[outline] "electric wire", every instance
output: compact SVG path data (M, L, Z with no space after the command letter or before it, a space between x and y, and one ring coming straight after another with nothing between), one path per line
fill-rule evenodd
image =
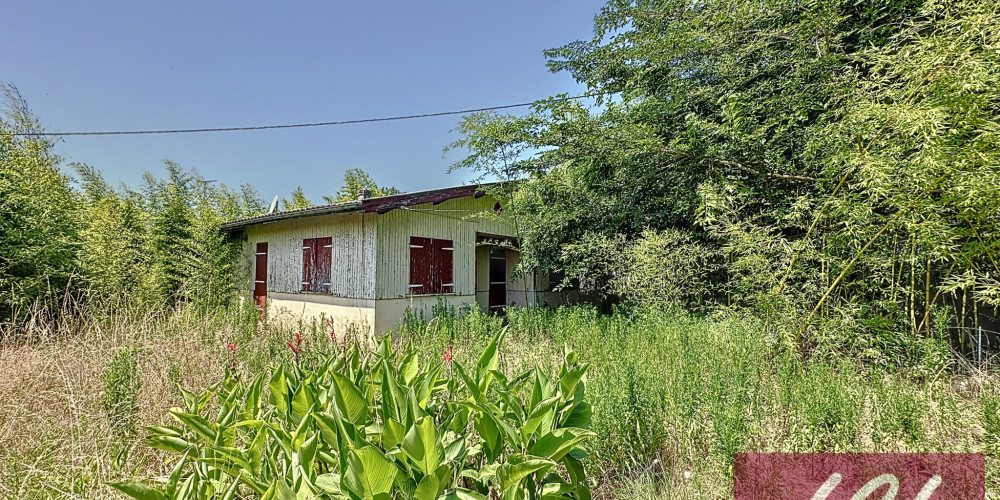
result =
M9 135L18 136L97 136L130 135L177 134L195 133L248 131L316 127L369 123L409 120L416 119L467 114L525 107L534 105L538 101L469 109L385 117L306 123L229 127L174 129L161 129L122 131L86 131L64 132L15 132ZM561 102L596 97L606 94L601 92L574 96L570 96L550 99L549 102Z

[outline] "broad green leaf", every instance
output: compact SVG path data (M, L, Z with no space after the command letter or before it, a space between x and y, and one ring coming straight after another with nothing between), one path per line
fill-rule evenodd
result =
M176 492L178 482L183 472L184 466L187 463L188 455L186 452L177 462L168 479L166 486L166 494L169 496L173 496Z
M159 491L145 484L132 482L121 482L119 483L108 483L114 488L137 500L167 500L167 497Z
M320 429L321 436L325 443L329 445L332 448L337 448L339 437L337 422L337 417L331 414L323 412L324 413L313 413L312 416Z
M462 488L456 488L445 493L438 497L441 500L487 500L486 496L474 491Z
M592 406L587 402L583 401L576 404L573 407L563 418L560 426L567 427L585 428L589 425L592 415Z
M257 431L253 440L250 444L247 451L247 456L249 467L249 471L253 474L257 474L260 470L262 463L262 459L263 449L266 442L267 434L268 430L261 426Z
M402 422L405 418L407 404L406 404L404 395L397 382L394 369L387 361L383 361L382 386L382 407L384 419L392 418Z
M485 484L495 478L500 464L492 463L494 464L489 464L476 468L468 468L461 470L459 476L468 478Z
M575 492L575 496L577 500L591 500L591 494L582 462L573 457L569 453L562 458L561 462L564 464L573 484Z
M559 381L560 387L564 396L568 398L572 399L576 392L578 383L584 378L588 366L587 362L574 367L561 377Z
M560 400L560 397L553 397L542 401L533 409L520 429L521 436L524 441L528 441L538 428L540 424L553 409ZM544 432L549 429L543 429Z
M555 461L559 460L584 440L597 435L591 431L577 428L561 428L549 432L545 434L530 448L529 452L534 455L548 458Z
M230 500L234 499L237 492L240 481L242 474L239 475L231 484L221 499L222 500Z
M181 412L179 408L172 408L170 412L174 418L201 436L209 442L213 444L218 436L219 426L216 424L211 423L199 415L197 415Z
M540 458L532 458L514 463L507 463L500 466L497 472L497 478L500 484L501 489L506 491L510 488L518 485L524 478L533 473L547 470L555 465L554 461ZM511 459L517 458L517 456L512 456Z
M444 454L444 462L462 461L467 449L467 443L464 436L460 435L445 447Z
M371 419L367 401L358 387L349 379L343 375L337 372L332 372L334 383L331 387L338 411L343 418L356 425L360 425L365 423Z
M491 372L499 367L499 346L502 342L507 330L505 326L490 342L480 357L477 366L476 374L479 384L479 391L485 394L494 376Z
M404 438L406 435L406 430L402 423L390 418L386 421L381 430L381 440L383 449L388 450L402 443Z
M407 456L421 471L424 475L428 475L438 468L440 461L440 457L443 453L443 448L438 439L434 421L432 417L423 417L415 422L405 435L401 447Z
M289 411L289 402L288 387L285 373L283 368L279 367L272 376L269 383L270 396L269 400L282 416L287 416Z
M291 405L291 411L290 415L295 423L299 423L312 409L315 403L311 388L309 383L306 381L299 385L292 398Z
M475 417L474 422L474 427L482 440L488 460L493 461L498 457L502 446L500 431L494 420L484 415L480 414Z
M439 483L436 477L432 476L424 476L418 484L413 494L413 500L435 500L438 496L438 489Z
M347 469L342 476L342 486L359 497L368 500L378 500L389 497L398 469L383 453L373 446L366 446L360 449L350 450Z
M175 496L178 499L185 499L190 498L197 489L199 484L198 474L190 474L178 490Z
M183 431L177 427L171 426L148 426L142 428L150 434L157 435L183 437Z
M479 382L470 378L470 377L457 361L453 365L454 369L459 375L466 387L470 392L472 401L479 403L484 402L484 398L479 388Z
M322 490L328 493L339 495L341 491L340 485L341 481L341 475L334 473L328 473L317 476L314 484Z
M148 436L145 441L146 445L153 448L180 454L184 453L194 445L180 437L170 436Z
M409 385L418 374L419 372L419 359L415 354L411 354L406 356L400 366L399 372L402 377L405 384Z
M314 434L308 438L298 450L299 463L306 473L307 474L311 475L313 469L315 456L316 456L319 434Z

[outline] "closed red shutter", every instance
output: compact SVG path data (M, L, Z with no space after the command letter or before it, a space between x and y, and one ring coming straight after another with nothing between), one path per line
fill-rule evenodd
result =
M425 294L450 293L454 292L453 251L453 245L452 240L447 240L418 237L410 237L410 270L409 293L414 295Z
M327 237L303 239L303 256L302 291L309 292L330 293L331 289L332 237Z
M409 294L424 294L431 293L431 273L432 261L431 256L432 244L432 240L428 238L416 237L411 237L409 245L410 257L410 267Z
M314 250L313 252L314 239L304 239L302 247L303 261L303 270L301 288L302 291L311 291L312 277Z
M433 293L449 293L454 292L453 267L453 244L451 240L434 239L433 242L433 274L432 283Z
M316 238L314 246L315 250L315 256L313 262L314 266L313 279L313 290L324 293L330 293L331 289L332 237L325 237L323 238Z

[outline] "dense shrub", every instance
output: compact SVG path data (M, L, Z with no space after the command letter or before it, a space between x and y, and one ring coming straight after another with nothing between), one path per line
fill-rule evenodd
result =
M199 393L184 392L185 407L170 410L180 425L152 427L148 445L180 456L170 478L158 484L118 483L113 486L136 498L230 498L252 494L267 498L339 498L385 500L393 498L432 499L539 498L591 498L583 466L591 407L584 398L586 363L578 363L576 354L568 350L556 378L536 369L509 377L499 362L503 330L490 341L474 366L464 369L447 350L443 359L423 364L412 348L396 351L387 336L375 352L366 352L356 345L339 353L307 357L301 335L288 343L295 363L291 370L280 368L245 381L231 370L221 383Z

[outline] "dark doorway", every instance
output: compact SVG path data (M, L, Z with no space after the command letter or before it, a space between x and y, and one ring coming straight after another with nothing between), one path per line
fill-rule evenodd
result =
M261 318L265 311L267 295L267 267L268 243L262 242L256 244L254 273L253 294L253 299L260 311Z
M507 287L507 253L506 249L500 248L490 248L489 271L489 308L491 312L501 312L506 305Z

